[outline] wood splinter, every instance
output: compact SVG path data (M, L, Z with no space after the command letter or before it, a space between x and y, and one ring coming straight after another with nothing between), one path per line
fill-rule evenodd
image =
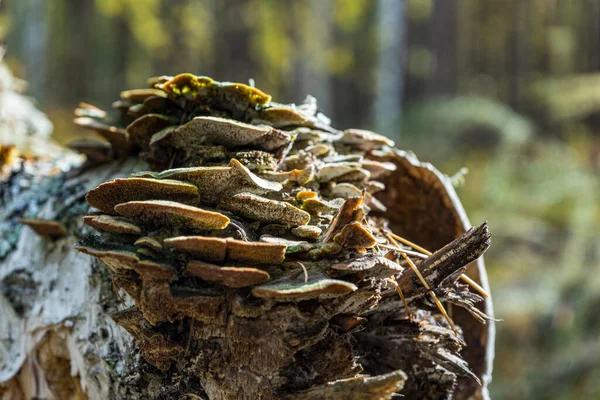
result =
M408 246L428 256L432 256L431 252L419 246L412 242L397 235L391 232L385 234L391 242L390 236L403 244ZM461 274L460 277L463 281L469 285L483 296L486 298L490 298L490 294L486 290L465 274Z
M437 307L449 324L454 333L458 335L456 328L452 320L439 300L436 295L427 282L423 277L418 269L411 259L404 253L400 253L403 257L408 263L420 280L427 290L430 296L435 303Z

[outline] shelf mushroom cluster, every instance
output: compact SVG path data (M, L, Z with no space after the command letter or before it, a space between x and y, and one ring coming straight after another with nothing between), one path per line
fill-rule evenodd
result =
M78 249L103 261L110 269L115 284L132 298L135 305L113 315L113 319L135 337L145 360L159 369L182 368L199 375L204 388L217 387L226 392L212 394L214 398L233 398L245 381L230 375L242 371L260 382L253 385L254 394L275 399L279 390L295 388L300 399L332 392L331 382L348 389L357 383L351 379L362 371L351 334L361 329L386 292L395 290L403 276L407 287L418 286L408 263L399 256L409 254L424 260L428 256L390 240L385 219L373 215L387 210L374 194L386 188L380 179L394 172L395 164L385 161L394 144L389 139L369 131L350 129L342 132L332 128L311 97L301 106L277 104L256 88L186 74L150 79L150 88L122 92L122 99L114 104L118 115L112 119L106 112L84 103L76 111L76 123L99 133L106 141L80 141L71 147L87 155L90 166L116 159L139 155L153 169L101 184L85 197L92 209L83 221L101 234L84 238ZM468 308L482 298L455 285L458 276L438 282L447 299ZM368 381L382 397L400 390L407 376L400 371ZM473 376L458 355L460 344L439 364L461 364L451 372ZM439 324L438 336L450 335L455 326L426 317L421 324ZM417 289L405 295L411 301L425 298L429 291ZM183 354L194 354L186 365L180 365Z

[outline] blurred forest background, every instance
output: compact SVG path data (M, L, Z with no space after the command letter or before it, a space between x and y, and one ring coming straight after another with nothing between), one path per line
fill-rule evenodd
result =
M245 82L253 78L257 86L281 102L301 102L307 93L315 96L336 127L369 128L392 137L401 148L410 150L451 176L465 166L469 171L458 191L474 224L489 219L494 237L492 249L486 257L499 324L492 397L499 399L600 399L600 189L600 0L561 1L557 0L202 0L7 0L0 7L0 38L7 48L5 60L16 76L29 82L28 92L54 123L54 139L63 145L84 134L72 124L72 110L81 100L107 108L123 88L143 87L148 76L189 72L223 80Z

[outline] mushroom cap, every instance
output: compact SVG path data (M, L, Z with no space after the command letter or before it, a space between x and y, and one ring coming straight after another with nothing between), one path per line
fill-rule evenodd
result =
M149 249L153 251L158 252L162 250L162 245L159 240L153 237L147 236L145 236L138 239L134 242L134 246L140 246L140 247Z
M305 185L311 181L314 176L314 172L312 168L308 168L304 169L294 169L290 171L278 172L266 172L262 175L268 180L278 182L283 182L287 180L291 182L295 182L299 185Z
M278 201L269 199L249 193L241 193L230 197L221 199L218 208L229 211L241 216L265 223L273 223L286 224L291 226L304 225L310 222L310 214L286 202Z
M254 287L251 292L253 296L267 300L282 301L280 302L291 301L298 301L307 300L315 298L322 298L322 299L339 297L358 289L354 284L339 280L318 277L311 279L307 282L299 279L292 280L284 279Z
M370 171L360 167L360 164L356 163L335 163L333 164L324 164L319 170L316 177L319 182L330 182L328 181L341 182L358 181L370 178Z
M90 104L81 102L78 107L73 114L77 117L88 117L93 118L102 119L106 117L106 112L99 108Z
M362 191L356 186L350 183L339 183L334 186L331 190L330 195L332 197L346 198L351 197L362 197Z
M285 253L287 246L277 243L253 242L249 242L232 239L227 239L227 259L233 261L237 261L260 264L278 264L282 263L285 257Z
M130 142L139 146L145 150L149 147L150 138L156 133L174 124L174 123L169 117L159 114L152 113L143 115L136 119L127 126L126 130L129 136Z
M316 239L322 234L322 229L317 226L313 225L303 225L305 226L300 226L292 228L291 232L296 236L301 238L312 239Z
M253 125L218 117L200 116L194 118L189 122L175 129L166 131L158 135L153 136L150 142L151 146L170 146L181 149L206 145L222 145L228 148L250 147L257 150L274 151L288 144L293 140L289 133L264 125Z
M67 231L65 227L60 223L56 221L51 220L35 219L19 219L20 223L28 226L36 232L40 236L45 236L49 237L53 239L57 239L63 237L67 235Z
M106 182L91 190L86 194L86 199L91 206L96 208L104 213L114 215L116 214L114 209L116 205L132 201L153 200L170 200L190 205L194 205L198 204L200 200L200 196L196 187L188 183L172 180L162 180L146 178L118 178L110 182Z
M394 142L386 137L368 130L356 129L348 129L344 131L343 137L339 141L339 142L361 150L368 151L383 146L387 146L391 147L394 146Z
M138 103L145 101L147 98L157 96L162 98L167 97L167 94L162 90L150 88L146 88L142 89L137 89L122 91L120 95L122 99Z
M83 253L96 257L105 263L112 271L127 270L133 270L140 274L145 281L170 280L177 279L177 275L169 266L146 260L141 260L136 254L129 251L108 249L98 249L85 246L78 246L77 249Z
M83 222L97 230L117 234L125 234L138 235L142 233L141 228L125 218L121 217L116 217L108 215L89 215L83 217Z
M231 159L228 167L206 167L180 168L168 170L158 173L143 173L137 175L148 176L158 179L175 179L195 185L202 197L202 203L210 205L216 205L221 198L234 195L238 193L245 192L256 194L263 194L282 190L282 186L278 183L269 181L259 177L253 173L244 166L236 159Z
M298 192L296 196L296 199L301 202L305 201L309 199L314 199L318 197L318 195L317 193L313 191L304 190L299 192Z
M282 106L273 107L263 110L259 113L259 117L253 120L253 123L266 123L275 127L280 128L291 126L303 126L309 123L308 118L290 107L287 107L282 105Z
M285 245L286 249L285 253L288 254L300 252L305 252L310 250L314 247L312 244L305 241L299 241L289 240L282 238L265 234L260 237L261 242L278 244Z
M229 287L236 288L251 286L267 281L271 277L268 273L260 269L248 267L227 266L223 267L199 261L193 260L187 263L186 270L189 275L195 276L207 281L217 282Z
M376 239L359 221L353 221L342 228L341 232L334 236L334 241L345 247L362 248L373 248L377 243Z
M96 131L99 134L112 144L114 149L125 149L129 148L129 141L127 132L123 129L108 125L89 117L79 117L74 119L74 123L79 126Z
M210 107L217 110L225 110L230 112L236 117L243 117L248 110L253 110L266 105L270 102L271 97L258 89L240 83L217 82L208 77L194 75L187 73L180 74L165 81L165 77L155 82L156 87L165 91L170 98L183 104L188 101L193 101Z
M156 200L150 200L146 201L132 201L116 205L114 210L118 213L141 223L156 226L164 226L181 227L190 229L211 230L224 229L229 223L229 218L222 214L214 212L172 201Z
M302 209L314 215L319 214L326 213L330 213L338 210L343 204L343 200L339 199L328 201L316 198L304 200L302 204Z
M224 261L226 257L227 243L227 239L202 236L184 236L165 239L164 242L167 246L172 247L180 251L205 260L217 262Z
M342 206L330 224L325 233L321 238L322 241L326 242L331 239L349 223L355 221L362 221L364 214L362 211L362 207L364 203L364 197L357 197L347 198Z

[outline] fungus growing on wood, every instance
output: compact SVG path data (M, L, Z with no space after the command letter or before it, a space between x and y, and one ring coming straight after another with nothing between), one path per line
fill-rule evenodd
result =
M141 228L125 218L121 217L116 217L109 215L89 215L83 217L83 222L99 231L117 234L123 234L138 235L142 233Z
M198 277L206 281L215 282L234 288L240 288L255 285L267 281L270 277L268 273L262 270L256 268L228 266L223 267L199 261L191 260L186 267L186 271L189 275Z
M115 209L116 205L132 201L153 200L168 200L190 205L197 205L201 199L197 188L193 185L179 181L171 180L161 180L145 178L118 178L113 181L104 183L100 185L95 189L88 192L86 199L91 206L96 208L106 214L116 214Z
M121 117L113 118L89 105L78 108L79 124L98 131L110 142L112 158L139 157L153 169L103 183L88 193L87 202L98 210L83 220L100 233L83 239L80 250L103 261L112 273L114 284L128 294L136 307L114 314L112 318L134 336L144 359L169 376L195 379L211 399L223 400L237 397L273 399L350 398L391 398L396 392L413 399L423 395L421 388L432 387L449 398L459 385L474 394L483 370L473 368L465 359L477 353L460 353L465 345L482 346L468 335L478 330L473 322L485 322L490 318L476 305L484 298L457 280L489 246L489 233L485 224L463 234L443 179L395 148L392 141L371 131L334 129L311 97L302 105L279 105L258 89L241 84L218 82L206 77L185 74L150 79L150 88L122 92L122 100L114 105ZM451 319L442 303L451 303L467 310L475 318ZM410 241L400 245L394 237L417 231L417 243L438 251L427 253ZM378 364L375 348L386 352L386 363ZM445 213L440 226L436 224L435 213Z
M325 299L342 296L358 289L355 285L344 281L324 278L325 277L309 277L308 282L300 279L291 280L284 278L271 283L258 286L252 289L252 295L261 298L281 302L296 301L300 301L318 298Z
M306 212L286 202L282 201L273 200L249 193L241 193L227 198L223 198L219 203L219 208L263 223L279 223L287 225L306 225L310 220L310 215Z
M40 236L44 237L48 237L52 239L57 239L63 237L67 235L67 231L65 227L60 223L56 221L51 220L35 219L19 219L20 223L28 226L36 232Z
M145 201L132 201L116 205L114 208L117 213L124 216L140 222L155 225L163 225L194 229L204 230L223 229L229 224L229 218L222 214L214 212L172 201L158 200L149 200Z

